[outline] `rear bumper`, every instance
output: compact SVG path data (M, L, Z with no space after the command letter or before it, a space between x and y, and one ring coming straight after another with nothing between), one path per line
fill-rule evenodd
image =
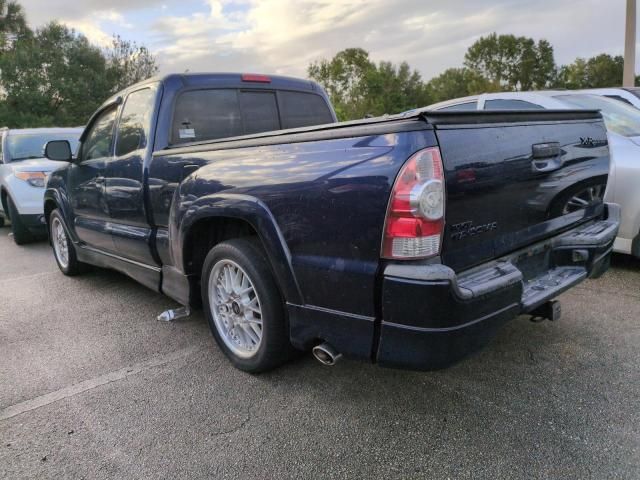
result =
M382 289L382 315L377 360L383 366L428 370L446 367L485 345L503 324L521 314L530 312L585 279L599 276L607 270L620 219L620 208L616 205L608 203L604 219L588 223L492 262L458 274L445 265L389 265L385 268Z

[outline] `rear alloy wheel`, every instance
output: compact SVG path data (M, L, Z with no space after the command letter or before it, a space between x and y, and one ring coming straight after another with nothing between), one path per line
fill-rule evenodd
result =
M50 216L49 227L50 239L56 261L60 270L67 276L74 276L84 272L86 269L87 265L78 261L75 248L70 238L62 217L58 209L55 209Z
M209 301L216 328L227 347L237 356L243 358L249 358L255 355L261 345L263 328L261 303L251 279L239 265L228 259L217 261L211 272L209 284Z
M602 202L606 186L605 184L596 184L584 188L571 196L564 205L562 212L563 215L587 208L591 206Z
M293 352L290 343L283 302L268 261L259 241L249 238L242 238L223 242L211 249L204 262L202 274L202 298L204 309L211 331L219 346L234 365L241 370L254 373L265 371L276 367L288 360Z

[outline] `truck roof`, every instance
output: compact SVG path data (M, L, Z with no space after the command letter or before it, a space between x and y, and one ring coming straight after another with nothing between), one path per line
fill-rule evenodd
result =
M236 87L243 85L252 88L261 88L281 90L291 90L315 92L325 95L324 91L320 85L314 81L310 80L278 75L260 74L231 72L209 73L205 72L197 73L185 72L187 73L173 73L155 76L127 87L113 95L102 104L111 103L120 96L141 86L153 83L161 83L165 85L178 84L184 87L206 86L215 88Z

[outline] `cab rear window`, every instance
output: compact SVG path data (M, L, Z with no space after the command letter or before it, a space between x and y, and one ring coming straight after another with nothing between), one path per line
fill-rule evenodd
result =
M180 94L176 102L172 124L171 143L176 144L267 132L282 129L309 126L333 122L333 117L325 99L318 94L290 91L224 89L204 89L187 91Z
M280 93L280 105L283 123L283 128L293 128L332 123L333 119L330 111L324 98L318 95L300 92L294 92L284 91Z

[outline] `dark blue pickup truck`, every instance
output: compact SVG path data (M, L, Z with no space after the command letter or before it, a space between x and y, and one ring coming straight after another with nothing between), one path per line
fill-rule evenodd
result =
M585 279L605 272L619 223L619 207L597 201L569 214L561 207L571 189L560 190L556 183L561 176L563 185L585 181L594 159L609 162L606 131L598 111L421 112L337 124L324 90L312 82L281 77L233 74L171 75L137 84L107 100L89 122L71 164L50 175L45 196L45 212L56 260L63 273L75 276L89 264L116 269L187 306L202 306L218 345L238 368L257 373L281 364L298 350L312 349L319 360L331 365L341 355L396 367L429 369L445 367L486 343L501 325L522 313L553 319L560 313L553 298ZM50 142L45 150L49 159L67 161L73 157L66 142Z

